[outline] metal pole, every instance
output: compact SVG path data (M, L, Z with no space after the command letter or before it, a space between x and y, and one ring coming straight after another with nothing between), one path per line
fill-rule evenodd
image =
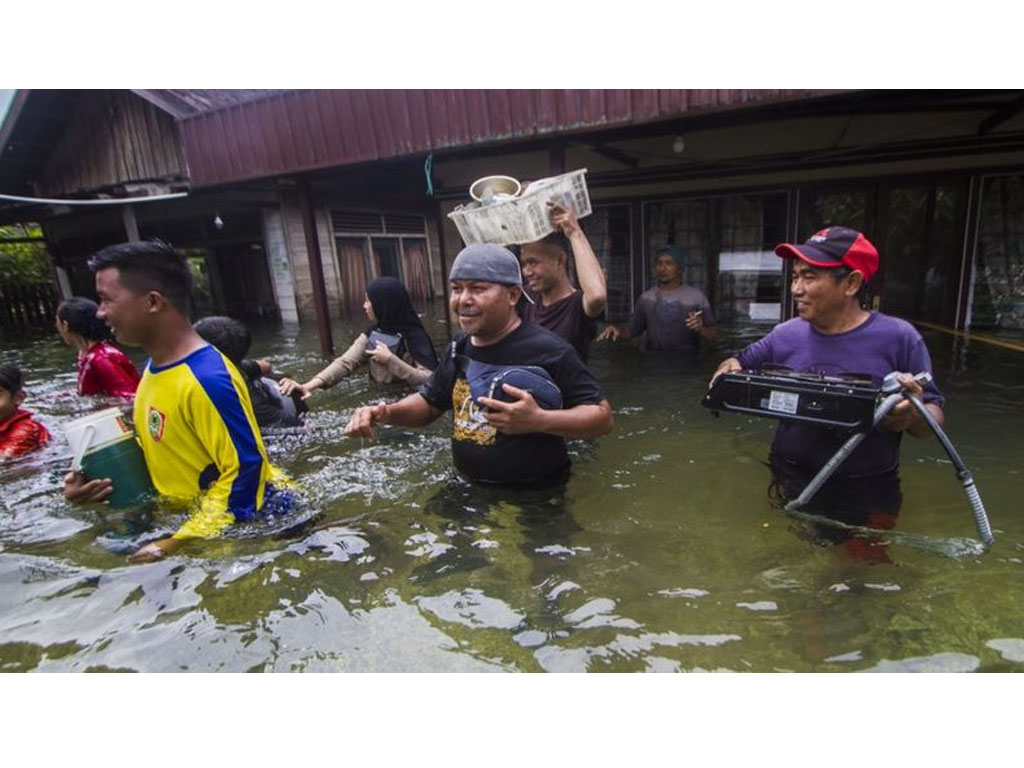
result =
M298 184L299 203L302 218L313 293L314 303L322 352L325 358L333 358L334 349L320 249L315 217L310 201L309 184L308 179L301 179Z

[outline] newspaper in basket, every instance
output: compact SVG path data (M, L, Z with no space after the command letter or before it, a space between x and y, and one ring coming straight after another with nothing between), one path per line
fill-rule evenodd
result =
M460 206L447 215L455 224L465 244L488 243L503 245L520 244L538 241L553 231L547 206L547 201L554 201L573 211L578 219L589 215L592 210L585 178L586 168L560 175L535 181L529 184L519 196L486 205L475 203Z

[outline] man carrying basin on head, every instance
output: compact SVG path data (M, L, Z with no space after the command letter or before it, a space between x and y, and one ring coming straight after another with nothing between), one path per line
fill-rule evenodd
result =
M769 334L719 365L712 379L725 372L762 369L766 364L782 365L796 372L832 375L851 373L870 375L878 384L890 372L903 372L900 381L906 389L921 399L939 424L943 422L942 397L933 381L922 385L913 380L912 374L932 371L929 353L921 336L908 322L863 308L861 301L868 282L879 266L879 253L862 233L839 226L821 230L801 245L779 244L776 255L793 260L791 291L798 316L777 326ZM852 479L862 489L874 483L880 490L877 495L890 498L881 512L891 526L899 506L898 474L899 448L902 432L921 437L930 429L909 401L903 401L863 440L814 498L843 495L830 493ZM838 449L849 435L811 424L781 420L771 450L772 469L787 497L799 492ZM860 524L885 525L884 520L861 518L848 521Z
M346 427L345 435L373 438L373 425L380 423L414 427L426 426L448 410L453 410L452 450L454 463L459 472L475 482L503 486L556 485L564 481L570 464L564 440L599 437L612 429L612 412L598 385L567 341L543 328L523 322L515 310L523 290L519 262L508 249L492 244L473 244L461 250L450 271L450 306L463 332L456 335L437 369L417 392L397 402L358 408ZM515 381L519 386L500 382L504 379Z
M531 301L521 303L520 311L524 320L548 329L569 341L582 359L586 363L589 347L597 332L596 318L604 311L606 300L606 282L604 273L585 234L572 211L557 203L547 202L554 231L539 241L522 245L519 250L525 284L524 290ZM581 290L576 290L570 281L568 267L571 253Z
M704 293L697 288L682 283L682 250L676 245L668 245L653 252L652 269L657 284L639 297L629 326L607 325L597 340L629 339L644 334L646 350L665 350L697 353L701 339L713 340L719 337L711 307Z
M236 367L225 356L197 335L188 319L192 278L186 259L165 243L155 241L117 244L101 250L90 259L89 268L95 273L99 307L96 316L108 324L121 344L140 346L150 355L135 396L133 420L151 480L159 495L190 508L190 518L170 537L145 545L129 558L134 562L148 562L170 553L190 539L215 537L236 520L248 520L271 507L282 510L290 494L280 489L285 479L268 461L245 382ZM103 502L114 490L110 478L87 479L78 471L65 476L64 496L73 503Z

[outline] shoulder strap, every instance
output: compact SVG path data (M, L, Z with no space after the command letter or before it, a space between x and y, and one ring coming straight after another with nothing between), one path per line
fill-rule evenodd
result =
M460 371L465 375L468 359L465 353L469 338L469 334L462 332L458 332L453 338L449 346L449 354L455 365L456 371Z
M451 359L454 359L461 355L465 355L465 349L469 339L469 334L462 332L458 332L453 338L449 346Z

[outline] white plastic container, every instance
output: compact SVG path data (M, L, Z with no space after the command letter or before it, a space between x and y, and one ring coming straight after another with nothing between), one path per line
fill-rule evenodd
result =
M507 245L535 242L553 231L547 206L547 201L555 201L573 211L578 220L590 214L592 209L585 178L586 168L557 176L541 179L530 183L519 196L485 205L472 203L458 207L447 216L455 223L465 244L488 243Z
M84 416L65 425L64 431L74 454L72 470L82 472L89 479L110 478L113 482L113 490L108 499L112 507L123 507L139 504L154 492L143 454L135 438L135 432L118 408L111 408Z
M111 408L89 414L64 425L64 433L71 447L74 457L72 469L79 470L84 455L100 450L120 441L134 436L134 431L122 414L120 408Z

